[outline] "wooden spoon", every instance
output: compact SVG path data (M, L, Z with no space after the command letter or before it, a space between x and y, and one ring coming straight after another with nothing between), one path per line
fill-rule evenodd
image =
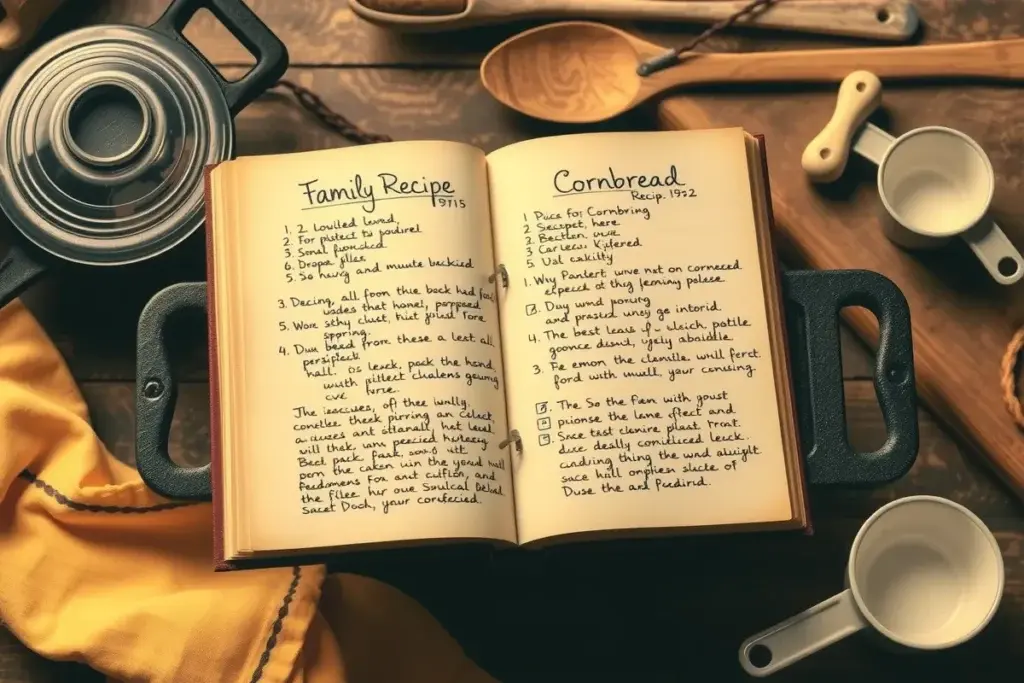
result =
M716 83L792 82L839 82L853 70L866 69L883 78L940 78L1024 79L1024 39L916 46L744 53L690 53L681 63L642 78L636 68L647 59L665 54L668 50L607 25L588 22L560 22L527 30L499 44L484 59L479 70L484 87L500 102L530 117L564 123L592 123L612 118L669 89L680 86Z
M450 30L514 20L562 18L616 20L651 20L710 23L728 18L748 4L750 0L348 0L351 10L366 21L398 31L419 32ZM893 41L905 41L915 34L919 26L919 16L910 0L801 0L797 2L781 2L739 20L738 25Z

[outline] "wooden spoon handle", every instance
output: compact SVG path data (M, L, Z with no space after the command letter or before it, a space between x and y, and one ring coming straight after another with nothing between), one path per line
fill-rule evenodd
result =
M464 11L467 6L467 0L358 0L359 4L366 8L377 12L415 16L448 15L455 15Z
M918 46L744 53L736 54L695 54L684 58L682 63L644 78L643 88L644 94L653 94L674 86L707 83L775 82L839 82L854 69L869 70L881 78L944 78L971 77L987 79L1024 79L1024 39L1003 40Z

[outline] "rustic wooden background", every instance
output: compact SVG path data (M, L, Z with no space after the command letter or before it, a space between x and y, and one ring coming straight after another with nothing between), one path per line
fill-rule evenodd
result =
M946 652L906 657L878 651L859 637L841 643L773 677L778 681L995 681L1024 672L1024 508L922 410L920 455L914 469L899 482L871 491L812 490L815 537L705 538L487 558L428 557L417 563L365 565L359 568L392 582L426 604L477 661L502 681L750 681L737 665L737 647L745 637L840 590L847 549L861 521L883 502L920 493L945 495L970 507L994 529L1007 563L1005 603L988 630L968 645ZM432 138L463 140L489 150L526 138L581 130L543 124L515 115L491 99L480 84L476 68L487 49L523 26L510 26L451 36L397 37L356 20L341 0L246 0L290 48L289 78L308 86L360 125L401 139ZM137 268L69 270L51 276L23 297L65 355L89 403L96 429L118 458L133 462L135 330L139 310L153 293L174 281L203 279L203 244L198 238L164 258ZM207 462L209 439L204 326L196 319L179 329L173 354L183 384L172 432L172 455L178 462L195 465ZM236 119L240 154L274 153L347 145L280 93L267 94ZM928 29L958 40L973 33L1024 36L1019 0L917 0ZM877 448L886 433L871 387L871 356L851 335L843 335L849 434L855 447ZM0 683L102 680L78 664L46 662L0 629ZM91 0L71 3L47 26L50 33L95 21L147 24L159 15L167 0ZM240 74L252 58L206 13L191 23L186 35L228 76ZM796 48L844 43L760 32L735 32L711 42L710 49L732 50ZM695 34L695 27L633 26L663 45ZM650 110L640 110L603 128L640 129L654 126Z

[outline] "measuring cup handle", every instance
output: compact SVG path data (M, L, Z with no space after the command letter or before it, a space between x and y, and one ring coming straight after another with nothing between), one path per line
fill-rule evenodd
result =
M871 72L861 70L852 72L841 83L833 115L823 129L806 147L801 158L801 166L813 182L830 182L837 179L843 172L846 166L853 138L871 113L880 105L882 93L881 81Z
M739 656L742 668L749 674L756 677L763 677L776 672L864 628L866 624L854 602L851 591L847 589L803 612L749 638L741 644ZM759 665L761 659L768 660Z
M964 235L964 239L993 278L999 283L1005 285L1010 285L1019 281L1024 274L1024 259L1002 230L993 221L984 225L977 226Z
M867 123L856 137L853 146L853 151L876 165L880 165L885 154L896 138L892 135L871 123Z

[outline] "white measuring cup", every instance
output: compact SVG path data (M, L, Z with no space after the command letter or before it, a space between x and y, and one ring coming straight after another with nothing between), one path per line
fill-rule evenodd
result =
M890 502L872 514L857 533L847 562L846 590L821 603L746 640L740 647L740 665L751 675L761 677L774 673L858 631L868 630L888 644L907 650L938 650L961 644L984 630L998 608L1004 588L1004 563L995 537L975 514L951 500L932 496L910 496Z
M894 243L908 249L925 249L940 246L956 236L964 239L989 273L999 284L1010 285L1024 277L1024 258L989 216L995 185L995 175L990 160L977 142L958 130L939 126L919 127L896 138L865 120L881 101L881 81L868 71L855 71L841 83L835 111L830 121L805 149L801 161L804 170L814 182L828 182L837 178L845 168L850 149L878 166L877 187L886 215L883 225L884 234Z

